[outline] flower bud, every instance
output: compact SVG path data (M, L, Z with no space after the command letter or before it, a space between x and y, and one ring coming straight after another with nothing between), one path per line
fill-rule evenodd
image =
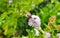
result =
M9 4L12 4L12 0L9 0Z

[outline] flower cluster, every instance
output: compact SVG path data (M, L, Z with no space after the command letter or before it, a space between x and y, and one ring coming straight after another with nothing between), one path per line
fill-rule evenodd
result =
M35 15L32 15L30 19L29 20L28 24L31 26L36 27L40 27L41 23L41 21L39 17Z

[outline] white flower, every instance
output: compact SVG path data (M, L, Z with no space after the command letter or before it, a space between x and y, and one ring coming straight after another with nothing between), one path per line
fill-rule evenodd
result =
M46 38L50 38L51 36L52 35L48 32L44 32L44 36L45 34Z
M41 21L39 17L35 15L32 15L30 19L29 20L28 24L31 26L40 27L41 23Z
M36 33L35 32L35 36L39 36L39 31L36 29L34 29Z
M35 4L32 4L32 7L35 8L36 7Z
M12 0L9 0L9 4L12 4Z
M60 33L59 34L58 32L57 37L60 38Z

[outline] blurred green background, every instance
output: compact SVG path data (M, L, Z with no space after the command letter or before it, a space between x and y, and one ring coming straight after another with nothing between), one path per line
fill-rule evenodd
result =
M25 16L26 12L24 11L28 11L32 14L38 15L41 19L41 28L45 31L49 32L52 34L52 37L50 38L57 38L55 37L58 32L60 32L60 29L56 29L58 28L57 26L60 25L60 0L12 0L12 2L13 3L9 4L9 0L0 0L0 38L24 38L25 35L26 37L27 38L43 38L44 34L43 36L41 33L39 37L34 36L34 32L30 32L33 30L33 27L31 27L28 25L27 18ZM49 18L52 16L56 16L56 19L54 24L53 22L53 26L56 26L56 28L54 27L55 28L51 28L49 29L54 30L50 32L50 31L48 28L49 28L48 26Z

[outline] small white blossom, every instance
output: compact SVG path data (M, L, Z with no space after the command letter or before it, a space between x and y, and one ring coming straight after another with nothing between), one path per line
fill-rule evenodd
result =
M35 15L32 15L31 18L30 18L28 23L29 25L35 27L33 26L37 27L40 27L41 23L41 21L39 17Z
M12 0L9 0L9 4L12 4Z
M46 38L50 38L51 36L52 35L48 32L44 32L44 33L46 37Z
M32 4L32 7L35 8L36 7L35 4Z
M39 31L36 29L34 29L36 33L35 32L35 36L39 36Z
M59 34L58 32L57 37L60 38L60 33Z

